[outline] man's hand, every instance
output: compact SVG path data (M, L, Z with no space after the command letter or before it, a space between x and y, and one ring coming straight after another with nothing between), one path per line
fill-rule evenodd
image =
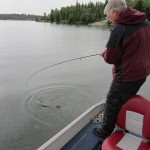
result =
M100 53L100 56L104 57L105 51L104 51Z

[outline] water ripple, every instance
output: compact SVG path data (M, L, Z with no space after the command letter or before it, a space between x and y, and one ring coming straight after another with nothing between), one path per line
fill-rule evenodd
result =
M30 113L32 114L34 118L46 123L53 125L59 125L57 124L66 125L69 123L82 113L88 108L92 105L92 100L90 96L85 92L82 90L78 88L70 87L54 87L52 88L42 89L42 90L34 94L28 99L27 104L27 109L28 107Z

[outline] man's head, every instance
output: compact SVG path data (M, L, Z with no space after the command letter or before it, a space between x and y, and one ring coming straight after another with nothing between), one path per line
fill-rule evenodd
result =
M115 22L118 16L121 11L127 8L126 1L124 0L109 0L104 10L104 14L107 15L107 16L110 22L111 21L112 23L116 23Z

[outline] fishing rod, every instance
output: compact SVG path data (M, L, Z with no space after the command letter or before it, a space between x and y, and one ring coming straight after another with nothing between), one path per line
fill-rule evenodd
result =
M46 67L42 69L37 71L30 76L27 80L26 84L26 88L28 86L29 82L32 78L32 77L41 72L52 67L65 63L77 60L79 60L87 58L97 56L101 54L94 54L92 55L88 55L84 56L71 59L63 61L60 62Z

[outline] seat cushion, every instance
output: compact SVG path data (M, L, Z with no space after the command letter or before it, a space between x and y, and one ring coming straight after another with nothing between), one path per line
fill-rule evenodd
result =
M112 132L112 136L111 134L103 143L102 146L102 150L150 150L150 143L148 142L143 141L142 139L138 137L128 133L126 133L122 131L117 131L113 133Z
M112 134L106 139L105 140L102 145L102 150L122 150L122 149L116 146L119 141L124 137L125 133L121 131L117 131Z
M138 150L150 150L150 142L148 142L142 141L141 145L140 145Z
M147 99L141 96L137 95L132 97L131 97L121 108L117 118L117 122L116 122L118 126L124 129L128 129L127 130L140 136L143 136L145 139L150 140L150 126L149 128L150 122L150 100Z

